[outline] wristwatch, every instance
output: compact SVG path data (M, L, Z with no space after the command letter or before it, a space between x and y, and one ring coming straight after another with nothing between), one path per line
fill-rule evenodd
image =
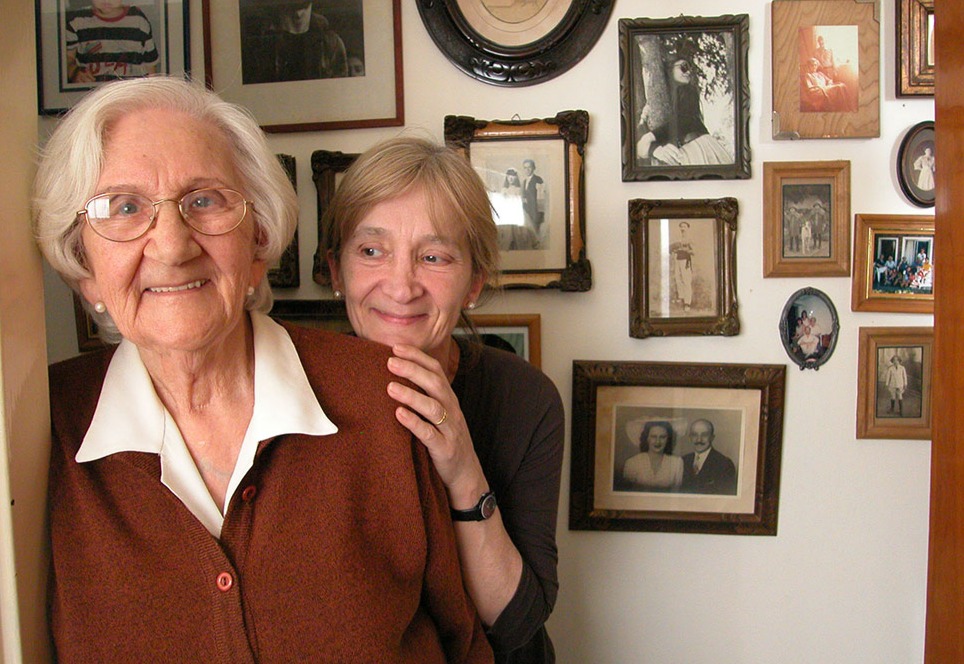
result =
M465 510L461 510L451 509L451 518L455 521L482 521L491 517L494 513L497 507L497 501L493 491L483 493L475 507Z

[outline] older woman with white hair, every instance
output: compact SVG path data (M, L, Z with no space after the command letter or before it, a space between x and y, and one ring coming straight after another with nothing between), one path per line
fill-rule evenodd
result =
M275 662L280 661L489 661L493 655L463 586L445 490L424 449L394 418L395 402L386 394L388 349L352 337L279 325L265 315L272 302L265 267L280 256L298 223L294 191L256 124L245 112L197 86L172 78L155 77L111 83L92 92L63 120L47 144L35 184L35 232L46 259L87 302L99 326L120 345L51 366L52 451L49 502L52 551L51 624L59 661Z

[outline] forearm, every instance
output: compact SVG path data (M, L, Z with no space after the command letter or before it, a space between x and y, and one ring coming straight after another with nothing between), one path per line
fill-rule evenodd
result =
M482 622L487 626L493 625L515 594L522 574L523 561L521 555L512 542L504 526L498 510L489 520L478 522L457 522L455 526L460 562L466 587L470 596L475 604Z

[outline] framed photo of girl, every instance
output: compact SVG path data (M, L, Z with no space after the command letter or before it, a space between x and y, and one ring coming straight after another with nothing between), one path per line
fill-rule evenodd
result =
M116 79L140 77L158 73L184 76L190 72L189 0L130 0L123 2L100 0L36 0L36 27L38 51L38 104L40 114L52 115L65 112L97 85Z
M899 439L914 439L929 440L932 436L931 407L931 388L933 365L934 327L861 327L859 332L858 397L856 438Z
M629 200L630 297L630 337L641 338L653 336L708 335L735 336L740 330L736 292L735 256L738 204L735 198L714 199Z
M934 262L940 258L936 256L934 216L905 215L856 214L855 218L854 263L851 306L852 311L869 311L931 314L934 310Z
M748 48L748 15L743 14L715 17L684 17L665 19L619 19L620 56L620 97L622 113L622 180L627 181L655 180L726 179L750 178Z

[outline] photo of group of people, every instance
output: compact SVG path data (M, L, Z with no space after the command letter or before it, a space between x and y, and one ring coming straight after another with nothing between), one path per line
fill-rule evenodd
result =
M549 203L549 176L540 169L543 157L538 155L488 155L483 166L473 154L476 169L485 183L493 209L493 215L498 231L499 246L501 251L515 251L547 249L550 245Z
M783 213L783 258L828 258L831 254L832 188L830 184L801 184L791 183L782 185Z
M800 62L800 112L854 112L858 111L859 71L857 58L858 48L858 26L807 26L799 30L798 47Z
M873 291L880 293L904 293L929 294L933 292L933 237L921 236L877 236L875 256L873 267Z
M667 409L632 407L617 408L617 427L621 426L622 435L617 431L613 475L613 491L697 494L736 495L738 487L738 465L740 457L741 421L739 412L723 409Z
M801 369L808 368L816 369L828 359L834 350L839 323L833 306L826 294L811 288L806 288L794 294L786 304L780 326L784 336L782 340L787 353Z

